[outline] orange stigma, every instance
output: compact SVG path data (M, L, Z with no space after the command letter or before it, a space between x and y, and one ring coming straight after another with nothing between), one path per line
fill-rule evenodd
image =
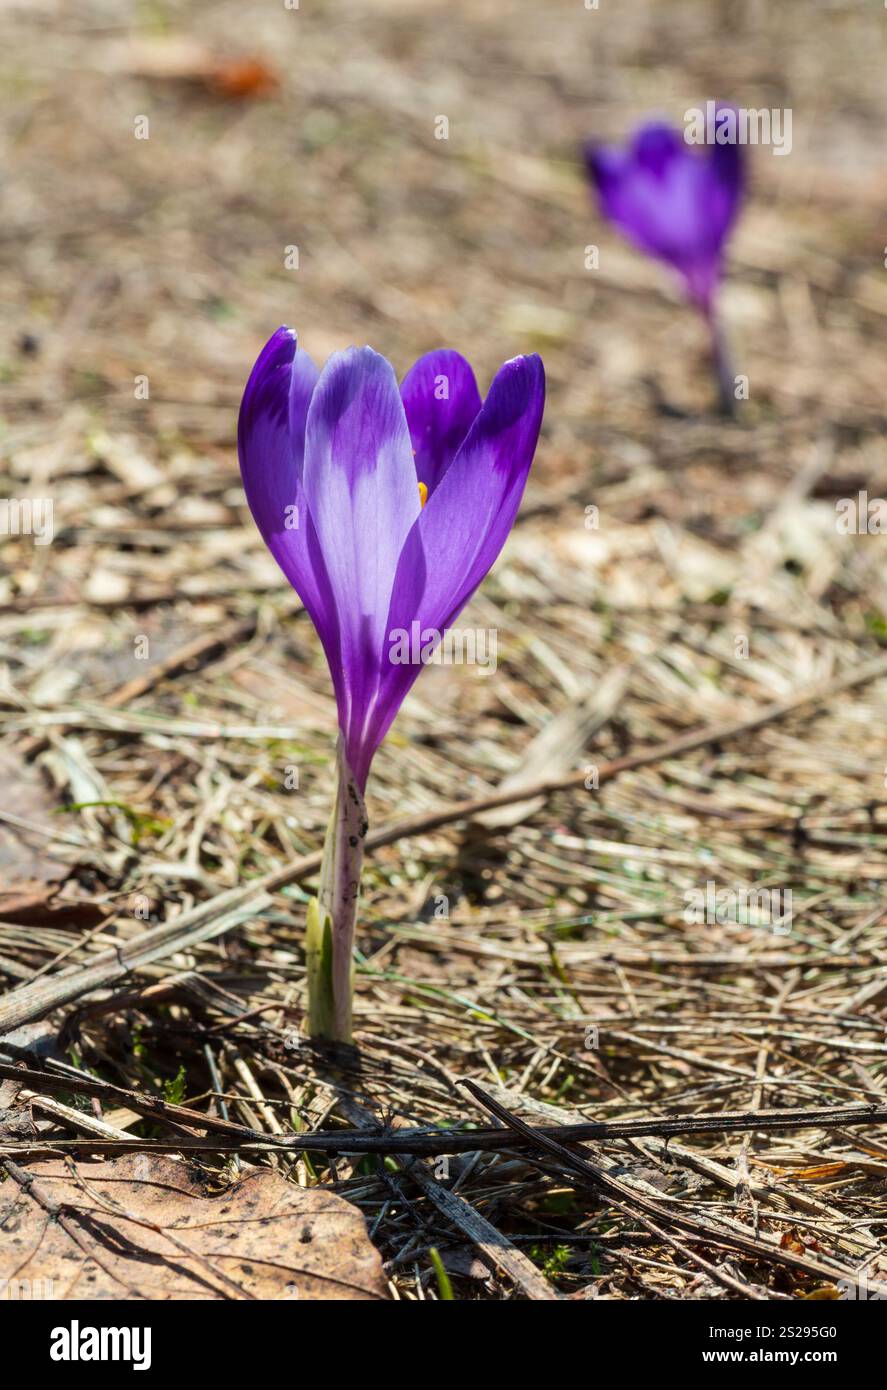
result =
M418 482L418 487L420 498L420 507L423 508L426 504L428 496L428 489L426 484L421 481Z

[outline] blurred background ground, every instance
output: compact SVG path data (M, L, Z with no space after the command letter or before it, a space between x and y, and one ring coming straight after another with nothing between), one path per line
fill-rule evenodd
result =
M240 487L234 440L239 393L262 342L285 321L317 360L351 342L370 342L403 372L420 352L450 344L472 358L483 390L506 357L538 349L548 376L547 420L523 510L502 561L462 620L498 632L498 671L435 666L424 673L376 762L368 796L372 824L496 789L555 715L562 738L534 759L536 775L594 764L701 725L742 717L883 653L887 624L884 536L838 532L838 499L887 496L884 12L851 5L503 3L403 0L278 3L4 3L0 367L2 496L53 499L54 543L4 537L0 600L3 688L0 975L6 989L67 967L320 844L331 794L334 708L319 645L254 530ZM359 935L356 1029L365 1064L352 1089L376 1115L432 1124L481 1117L452 1079L470 1074L523 1113L602 1119L883 1099L885 1082L886 679L882 678L749 736L527 808L512 825L415 837L371 856ZM801 1297L835 1283L780 1263L779 1247L884 1276L885 1131L691 1139L666 1156L653 1140L609 1146L597 1158L678 1210L736 1222L772 1238L761 1258L651 1231L602 1196L507 1157L452 1161L446 1182L527 1261L491 1274L468 1235L395 1165L297 1163L291 1181L328 1186L362 1206L394 1295L439 1297L428 1247L438 1247L459 1298L509 1298L539 1290L513 1273L534 1265L557 1293L585 1297ZM297 1039L304 999L304 889L295 886L233 932L139 972L96 1013L51 1015L63 1056L103 1079L213 1106L258 1129L336 1123L336 1089ZM751 395L733 423L715 416L703 330L660 270L622 244L593 208L576 154L584 137L620 138L650 112L675 121L710 97L794 111L792 154L750 150L751 200L731 245L723 309ZM708 884L793 892L792 930L775 934L772 922L688 925L687 896ZM248 1014L226 1019L217 998L150 993L172 973L194 967ZM232 640L164 680L157 664L218 631ZM117 1126L148 1139L158 1132L133 1113Z

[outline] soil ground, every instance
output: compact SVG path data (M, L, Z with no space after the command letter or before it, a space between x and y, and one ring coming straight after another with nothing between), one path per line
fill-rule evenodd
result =
M503 359L538 349L549 381L545 427L522 511L503 558L461 621L497 633L496 671L444 665L424 671L375 763L367 798L372 827L494 793L504 779L588 773L587 784L475 821L401 837L369 855L358 937L356 1056L334 1059L303 1042L305 881L281 888L231 923L28 1022L46 1060L270 1134L364 1122L488 1126L490 1115L457 1081L467 1077L531 1125L886 1103L887 539L837 527L839 499L887 497L884 23L876 7L629 3L587 10L576 0L337 0L267 3L4 3L0 372L2 495L53 499L54 542L4 537L0 595L2 746L0 981L11 994L90 961L320 847L333 785L334 701L318 641L257 535L240 488L234 433L241 389L262 342L285 321L317 360L352 342L373 344L403 373L419 353L448 344L472 358L483 390ZM440 1298L435 1247L458 1299L839 1297L843 1279L886 1279L887 1127L809 1129L605 1140L582 1146L598 1181L526 1147L419 1161L291 1154L286 1181L337 1193L362 1209L393 1297ZM731 247L722 310L749 393L732 422L716 415L703 328L662 269L626 247L593 207L576 152L588 135L619 139L651 111L675 120L710 97L793 110L792 154L749 149L750 196ZM879 660L868 678L751 729L595 782L595 768L699 728L744 720ZM66 1100L147 1146L170 1131L119 1102ZM0 1137L23 1166L78 1124L36 1105L32 1146ZM216 1183L271 1156L220 1148L187 1161Z

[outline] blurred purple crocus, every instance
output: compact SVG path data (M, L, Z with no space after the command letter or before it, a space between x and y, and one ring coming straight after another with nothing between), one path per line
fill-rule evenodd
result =
M725 244L741 207L744 185L743 149L735 140L718 142L728 124L718 120L733 108L713 106L712 144L699 154L690 148L681 131L656 121L639 128L626 150L589 143L584 148L585 161L604 213L636 247L669 265L678 275L690 300L701 310L709 328L723 409L734 410L733 376L717 316L716 297L722 275Z
M289 328L280 328L268 341L252 370L241 405L238 430L239 457L247 501L264 540L311 616L327 657L339 711L338 794L326 840L318 895L308 913L309 1029L314 1035L351 1040L352 947L366 819L363 796L372 759L433 646L462 610L499 555L516 516L536 446L544 406L544 372L539 356L516 357L500 368L483 403L469 362L452 350L438 350L418 360L399 386L390 363L367 346L333 354L320 373ZM422 658L408 661L394 651L397 635L413 629L422 632Z

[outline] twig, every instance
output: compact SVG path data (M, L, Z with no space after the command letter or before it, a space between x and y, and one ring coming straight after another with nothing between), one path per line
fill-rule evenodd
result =
M400 1164L403 1173L416 1183L441 1214L471 1241L489 1268L500 1269L531 1301L558 1301L559 1295L529 1257L516 1247L506 1234L501 1232L460 1194L437 1182L429 1165L419 1156ZM354 1123L361 1127L374 1125L373 1115L362 1105L342 1093L339 1098L340 1109Z
M757 1258L790 1266L804 1273L836 1281L859 1283L859 1276L853 1271L832 1261L797 1253L763 1236L738 1231L736 1221L728 1228L670 1208L637 1192L627 1183L589 1162L540 1130L535 1130L502 1106L473 1082L466 1080L460 1083L492 1114L516 1134L523 1136L526 1141L559 1160L560 1164L596 1188L605 1190L618 1208L633 1217L635 1208L668 1224L675 1225L710 1243L731 1246ZM887 1284L869 1280L868 1296L887 1297ZM551 1164L537 1162L537 1166L547 1171Z
M664 1138L689 1134L728 1134L748 1131L789 1131L823 1127L825 1129L887 1124L887 1106L831 1106L812 1109L726 1112L719 1114L551 1126L533 1132L533 1141L498 1129L462 1131L455 1129L368 1130L362 1127L323 1132L272 1135L106 1082L64 1073L54 1074L0 1062L0 1078L11 1078L30 1090L42 1089L98 1096L154 1119L199 1127L232 1140L233 1148L243 1144L333 1153L353 1152L436 1156L444 1153L469 1153L478 1150L514 1149L533 1142L538 1133L560 1142L620 1140L655 1135ZM170 1148L224 1148L214 1141L208 1145L184 1136ZM48 1141L57 1144L99 1149L104 1146L92 1138L80 1141ZM157 1141L118 1141L145 1148L155 1147Z

